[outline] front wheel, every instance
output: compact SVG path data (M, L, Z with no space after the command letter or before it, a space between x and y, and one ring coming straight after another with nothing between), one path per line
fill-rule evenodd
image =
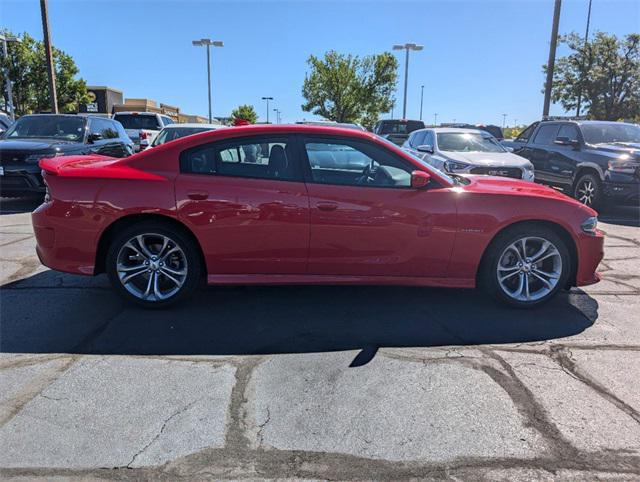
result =
M594 209L601 207L603 199L603 193L602 184L599 178L593 174L587 173L580 176L575 185L574 192L574 198L580 202Z
M171 305L193 293L199 285L202 271L201 263L195 243L182 232L160 223L143 222L125 229L116 237L110 245L107 256L107 273L114 288L128 300L140 305L151 308Z
M552 229L535 226L520 226L500 234L488 249L486 260L483 264L482 283L486 290L496 299L511 306L521 308L532 308L544 303L550 299L562 288L566 285L571 269L571 260L565 243Z

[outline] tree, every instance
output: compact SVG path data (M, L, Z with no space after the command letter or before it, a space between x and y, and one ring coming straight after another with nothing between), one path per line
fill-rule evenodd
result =
M558 59L554 72L552 90L552 98L554 102L559 102L566 111L575 111L578 98L581 94L581 107L588 117L593 119L610 120L640 118L640 34L630 34L621 40L614 36L598 31L591 41L585 43L585 38L575 33L560 37L560 42L566 44L573 53Z
M258 116L253 106L251 105L245 104L239 106L231 112L231 116L235 121L239 119L245 120L252 124L256 123Z
M17 115L50 110L50 101L45 52L43 42L37 41L25 32L21 38L21 42L14 42L8 43L8 57L1 62L9 69L9 77L12 81L12 88L13 100ZM79 103L88 102L86 83L83 79L76 79L79 70L71 56L54 47L53 49L54 67L56 74L56 83L59 112L77 112ZM0 85L5 108L7 104L5 84L6 80L3 74L0 78ZM9 32L5 31L5 35L13 35Z
M324 59L311 55L307 62L311 69L304 81L302 93L306 101L302 109L330 120L340 122L358 122L370 128L381 113L389 111L394 103L393 94L397 78L398 61L390 52L362 57L341 54L334 51L325 52Z

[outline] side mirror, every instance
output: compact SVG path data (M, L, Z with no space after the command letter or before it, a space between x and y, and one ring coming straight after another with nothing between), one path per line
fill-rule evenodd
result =
M93 142L97 141L102 140L103 136L101 134L97 133L91 133L88 138L89 142Z
M420 189L425 187L429 184L431 177L429 173L422 171L418 170L414 170L411 174L411 187L415 189Z
M555 139L554 143L558 145L562 145L571 146L575 148L579 148L579 141L575 139L571 139L567 137L561 136Z
M420 145L418 146L417 147L417 151L426 153L433 154L434 150L432 145Z

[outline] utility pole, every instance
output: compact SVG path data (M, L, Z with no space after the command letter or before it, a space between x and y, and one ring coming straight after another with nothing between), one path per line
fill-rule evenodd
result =
M44 45L46 58L48 77L49 88L51 107L51 112L55 114L58 113L55 72L54 67L51 43L50 36L48 16L48 11L47 0L40 0L42 23L43 27Z
M434 127L437 127L437 119L438 113L434 113Z
M506 126L506 120L507 114L502 114L503 118L503 122L502 126L503 130Z
M262 97L262 100L266 100L266 114L267 112L266 119L266 123L269 124L269 101L274 99L272 98L274 97Z
M553 77L555 62L555 58L557 43L559 22L561 7L561 0L555 0L554 12L550 45L547 67L543 111L543 118L549 115Z
M588 38L589 36L589 32L590 20L591 14L592 0L589 0L588 11L585 36L584 49L585 55L587 50L589 42ZM581 103L582 93L582 77L579 82L578 91L576 113L576 117L580 116ZM582 64L582 68L584 71L584 62ZM581 72L582 76L585 72ZM584 55L582 59L584 60Z
M414 43L407 43L403 45L399 44L393 45L393 50L405 50L405 64L404 87L403 114L403 119L406 119L407 91L408 79L409 55L409 50L419 51L425 48L421 45L418 45Z
M10 118L15 121L15 107L13 103L12 91L12 87L11 82L9 75L9 71L7 67L3 68L3 72L5 79L5 87L7 99L6 106L5 106ZM7 42L20 42L20 39L16 37L9 37L5 35L0 33L0 41L2 41L3 58L6 62L8 58Z
M424 85L421 85L421 92L420 109L420 113L419 120L422 120L423 112L423 101Z
M224 43L221 41L214 41L208 38L204 38L199 40L193 40L192 43L193 46L206 46L207 58L207 68L208 90L208 115L209 123L212 123L212 112L211 89L211 71L210 48L211 46L216 47L223 47Z

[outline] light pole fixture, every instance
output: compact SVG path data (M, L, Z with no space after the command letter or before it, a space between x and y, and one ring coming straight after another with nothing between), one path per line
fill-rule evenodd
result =
M209 123L213 122L212 121L212 112L211 89L211 72L210 49L211 46L216 47L223 47L224 43L221 41L216 41L206 38L197 40L193 40L192 43L193 46L206 46L207 56L207 67L208 89L208 115Z
M424 85L421 85L421 89L420 108L420 113L419 120L422 120L423 106L423 99L424 89Z
M7 98L7 105L5 106L9 115L12 120L15 120L15 108L13 104L12 92L12 88L11 81L9 77L9 71L7 67L2 70L4 70L5 83L5 87ZM7 60L8 56L7 43L12 42L22 42L18 37L11 36L7 36L1 33L0 34L0 40L2 43L2 49L3 59Z
M410 50L418 51L423 50L424 47L422 45L418 45L414 43L407 43L403 45L399 44L393 45L393 50L405 50L405 65L404 88L403 113L403 118L406 119L407 92L408 78L409 54Z
M263 98L261 99L266 101L266 113L267 111L266 119L266 123L269 124L269 101L275 99L272 97L261 97Z
M279 109L275 108L273 110L276 114L276 123L279 124L281 123L281 119L280 117L281 111Z

